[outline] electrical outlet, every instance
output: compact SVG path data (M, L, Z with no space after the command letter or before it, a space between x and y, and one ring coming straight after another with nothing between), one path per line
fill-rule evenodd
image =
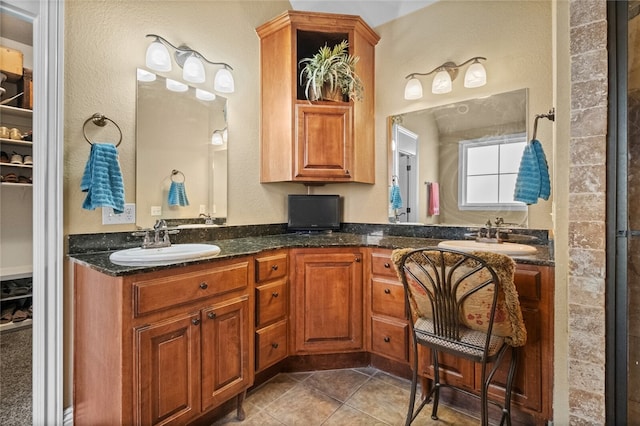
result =
M135 223L135 203L126 203L123 212L124 213L116 214L111 207L102 207L102 224L105 225L126 224Z
M203 204L199 205L199 214L206 214L206 205L201 205Z
M162 214L162 210L161 206L151 206L151 213L150 211L151 216L161 216Z

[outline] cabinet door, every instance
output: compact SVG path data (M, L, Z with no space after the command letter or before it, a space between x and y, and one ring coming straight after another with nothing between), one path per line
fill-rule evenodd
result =
M360 252L309 251L305 254L299 254L295 259L295 294L293 298L292 309L295 313L295 350L299 353L316 353L352 350L361 350L363 346L362 287L362 256Z
M440 381L471 390L474 388L474 379L475 375L473 362L459 357L444 353L439 353L440 375ZM430 379L434 378L434 368L431 350L419 344L418 349L418 362L419 374Z
M200 317L197 313L180 316L154 324L136 329L134 333L135 339L135 389L139 389L135 412L136 424L155 425L182 424L199 413L198 405L200 382L199 354L200 344Z
M246 296L217 304L202 311L202 411L221 403L242 392L251 384L250 359L250 341L249 304L248 297Z
M350 172L353 159L353 139L352 108L350 104L340 105L319 105L306 103L296 105L297 127L296 149L295 162L296 160L295 180L310 180L317 179L341 181L350 181L352 177Z

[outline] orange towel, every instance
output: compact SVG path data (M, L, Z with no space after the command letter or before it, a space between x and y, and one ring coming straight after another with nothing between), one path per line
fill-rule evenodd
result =
M430 216L435 215L439 215L439 184L436 182L432 182L427 185L428 195L428 215Z

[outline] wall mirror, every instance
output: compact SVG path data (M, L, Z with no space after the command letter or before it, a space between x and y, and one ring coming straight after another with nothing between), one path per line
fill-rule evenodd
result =
M185 85L178 85L178 91L167 89L173 81L157 75L154 81L137 81L136 154L136 226L150 228L157 219L196 219L202 214L216 218L216 223L225 223L227 211L227 145L226 98L216 95L207 97L193 87ZM188 205L171 205L168 200L172 181L183 183Z
M522 150L527 141L528 93L527 88L396 115L389 118L389 176L401 194L402 206L398 208L391 203L393 190L388 201L389 207L389 218L391 223L408 224L481 225L500 216L511 226L528 227L528 210L525 204L511 202ZM474 197L481 192L493 200L478 202ZM482 148L477 150L469 151L467 157L461 156L469 146ZM460 179L458 173L462 170L467 179Z

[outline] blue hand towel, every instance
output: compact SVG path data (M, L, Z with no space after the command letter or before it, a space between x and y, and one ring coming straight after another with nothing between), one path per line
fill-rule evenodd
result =
M123 180L118 159L118 153L115 145L108 143L93 143L91 149L89 158L86 164L80 187L82 191L88 193L82 205L83 209L93 210L98 207L111 207L116 214L124 212L124 189Z
M534 139L525 147L517 176L514 194L514 200L530 204L536 204L539 197L547 201L550 195L550 180L547 161L541 143Z
M394 183L391 188L390 198L391 206L394 209L399 209L403 207L403 206L400 189L398 185Z
M184 182L178 182L172 181L169 191L168 198L168 204L172 206L188 206L189 204L186 193Z

